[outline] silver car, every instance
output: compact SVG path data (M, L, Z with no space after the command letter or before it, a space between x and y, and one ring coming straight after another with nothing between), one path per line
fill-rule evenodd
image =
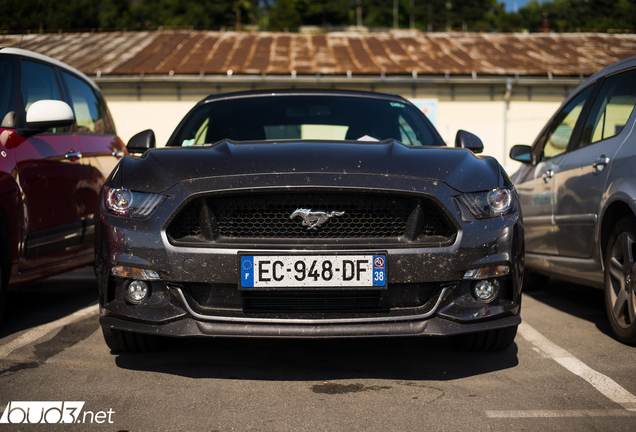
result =
M633 131L636 120L634 109L636 102L636 56L612 65L590 77L571 94L544 128L532 146L518 145L511 149L510 158L523 163L519 171L512 176L520 198L525 230L527 277L550 276L577 283L605 289L606 308L610 324L617 339L626 344L636 344L636 215L636 135Z

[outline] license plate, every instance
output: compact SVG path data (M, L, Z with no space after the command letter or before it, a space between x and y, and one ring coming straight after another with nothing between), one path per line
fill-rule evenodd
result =
M386 255L257 255L253 256L240 256L241 288L301 288L305 287L328 288L352 288L373 287L382 288L386 287Z

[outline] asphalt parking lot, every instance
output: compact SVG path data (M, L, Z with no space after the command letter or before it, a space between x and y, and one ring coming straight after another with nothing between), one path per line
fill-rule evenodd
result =
M8 309L0 328L0 423L4 419L20 420L19 402L84 402L80 415L72 417L74 424L0 424L2 430L208 431L251 430L267 431L456 430L597 430L636 431L636 349L614 341L605 317L602 291L554 280L524 295L522 311L523 322L513 346L501 353L464 353L455 351L448 340L428 338L333 340L194 339L171 341L163 353L111 355L103 340L97 320L96 291L92 270L86 269L36 283L10 293Z

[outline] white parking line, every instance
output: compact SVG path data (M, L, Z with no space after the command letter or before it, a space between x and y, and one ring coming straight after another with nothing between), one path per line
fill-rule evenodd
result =
M558 418L581 417L627 417L636 416L636 413L620 409L616 409L612 410L521 410L499 411L486 411L486 416L489 418Z
M589 383L602 394L614 402L622 406L629 411L636 411L636 397L630 393L612 379L594 370L564 349L550 341L526 322L524 322L519 327L518 331L521 336L537 348L571 372L581 377ZM505 411L500 412L488 411L492 415L502 416L496 413L508 413L511 417L522 416L540 417L565 416L581 416L577 414L585 411ZM564 414L569 412L571 415L555 415L560 412ZM608 414L616 410L610 410L609 409ZM540 413L546 413L549 415L543 415Z
M99 305L93 305L80 310L72 314L57 320L34 328L29 330L14 340L7 344L0 347L0 359L4 358L15 350L35 341L42 337L51 331L99 313Z

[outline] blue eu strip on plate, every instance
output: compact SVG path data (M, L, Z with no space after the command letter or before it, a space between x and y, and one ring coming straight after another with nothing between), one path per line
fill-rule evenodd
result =
M241 286L246 288L254 286L254 275L253 256L242 256L241 259Z

